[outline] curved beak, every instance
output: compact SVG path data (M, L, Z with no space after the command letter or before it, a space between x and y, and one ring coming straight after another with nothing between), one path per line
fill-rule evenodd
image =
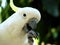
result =
M30 26L32 30L36 29L37 25L37 22L34 20L30 21L28 24L28 28Z

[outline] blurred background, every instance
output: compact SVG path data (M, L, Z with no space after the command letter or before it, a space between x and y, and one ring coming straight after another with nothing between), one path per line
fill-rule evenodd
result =
M50 43L52 45L58 45L60 41L59 37L60 39L59 34L60 36L60 0L13 0L14 4L18 7L31 7L35 8L39 10L41 14L41 21L39 22L35 31L37 31L40 35L39 34L40 41L39 45L40 45L41 42L45 42L45 44ZM11 9L9 4L10 0L0 0L0 23L1 23L14 13L15 12Z

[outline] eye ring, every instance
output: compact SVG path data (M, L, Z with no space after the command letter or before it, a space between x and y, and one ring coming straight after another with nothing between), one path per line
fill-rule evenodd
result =
M23 14L24 17L26 17L26 14Z

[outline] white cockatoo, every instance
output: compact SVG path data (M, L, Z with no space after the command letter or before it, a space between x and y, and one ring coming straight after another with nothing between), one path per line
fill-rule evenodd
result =
M6 20L2 23L0 25L0 45L36 45L34 43L33 36L34 38L38 35L33 31L36 27L36 24L40 21L41 17L40 13L37 9L29 7L20 8L15 6L13 3L13 0L10 0L10 4L11 8L16 12L13 14Z

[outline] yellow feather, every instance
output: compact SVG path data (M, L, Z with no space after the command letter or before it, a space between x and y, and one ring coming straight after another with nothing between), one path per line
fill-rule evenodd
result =
M12 10L16 12L17 10L18 12L19 7L17 7L13 4L13 0L10 0L10 6L12 9Z

